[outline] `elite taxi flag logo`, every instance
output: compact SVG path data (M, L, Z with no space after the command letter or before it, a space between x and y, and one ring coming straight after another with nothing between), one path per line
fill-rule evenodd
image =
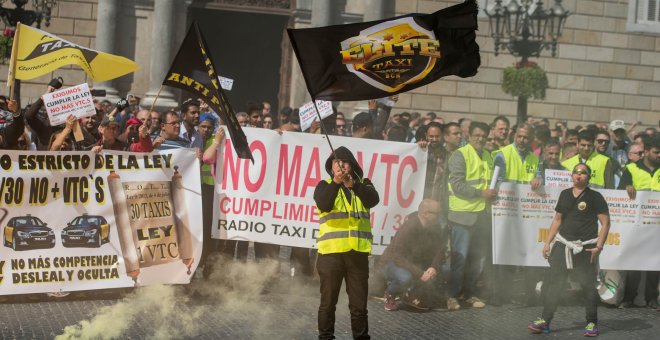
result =
M16 31L12 54L9 80L20 79L24 80L32 79L51 72L66 65L78 65L96 82L110 80L138 70L138 65L131 60L123 57L102 52L80 46L41 30L19 23Z
M234 150L241 159L253 159L246 137L236 118L235 113L218 81L218 73L213 65L209 49L197 23L193 22L163 82L166 85L179 88L197 95L209 105L221 118L228 128Z
M360 100L380 98L407 91L425 85L445 76L454 75L461 77L475 76L480 65L479 47L475 40L476 36L478 6L474 0L468 0L463 3L446 8L432 14L412 14L379 21L305 29L288 29L288 33L301 68L309 91L313 98L324 100Z

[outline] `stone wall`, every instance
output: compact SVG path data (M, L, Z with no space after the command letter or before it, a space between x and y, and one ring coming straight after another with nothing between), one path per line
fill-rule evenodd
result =
M544 100L529 100L528 115L558 120L569 120L569 126L598 121L610 121L614 119L622 119L628 124L639 121L648 126L657 126L660 114L660 34L627 32L626 27L628 12L628 0L565 0L562 5L573 14L568 19L559 44L557 58L552 58L549 51L545 51L539 59L533 59L547 72L550 87ZM515 121L517 100L501 91L502 69L513 64L517 59L505 52L495 56L487 18L480 15L478 41L481 48L482 65L476 77L465 79L450 77L401 95L396 111L440 112L444 118L454 119L468 114L474 119L490 122L496 115L503 114ZM397 15L415 12L428 13L444 8L460 1L397 0L396 4Z

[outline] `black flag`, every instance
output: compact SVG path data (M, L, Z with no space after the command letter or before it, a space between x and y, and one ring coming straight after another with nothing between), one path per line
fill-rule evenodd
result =
M234 150L240 158L253 160L247 139L224 92L220 86L217 72L212 63L210 52L196 22L193 22L167 74L163 84L179 88L197 95L209 105L221 118L228 128Z
M316 99L327 100L362 100L386 97L422 86L448 75L467 77L474 76L480 64L479 47L475 40L476 36L478 6L474 0L468 0L463 3L446 8L432 14L411 14L379 21L305 29L289 29L288 33L311 96Z

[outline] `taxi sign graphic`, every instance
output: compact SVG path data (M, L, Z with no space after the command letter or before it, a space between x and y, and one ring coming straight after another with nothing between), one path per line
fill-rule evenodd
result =
M387 92L395 92L410 84L413 84L421 80L432 71L440 54L440 43L436 38L434 32L423 28L417 24L412 16L378 24L361 31L358 36L352 37L341 42L341 57L348 70L370 85Z

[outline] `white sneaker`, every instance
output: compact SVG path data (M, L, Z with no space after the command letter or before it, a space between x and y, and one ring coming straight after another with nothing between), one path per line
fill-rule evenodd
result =
M486 304L476 297L472 297L468 299L467 298L466 303L471 304L473 308L483 308L487 305L484 305Z
M450 311L460 310L460 305L457 299L455 298L448 298L447 303L447 309Z

